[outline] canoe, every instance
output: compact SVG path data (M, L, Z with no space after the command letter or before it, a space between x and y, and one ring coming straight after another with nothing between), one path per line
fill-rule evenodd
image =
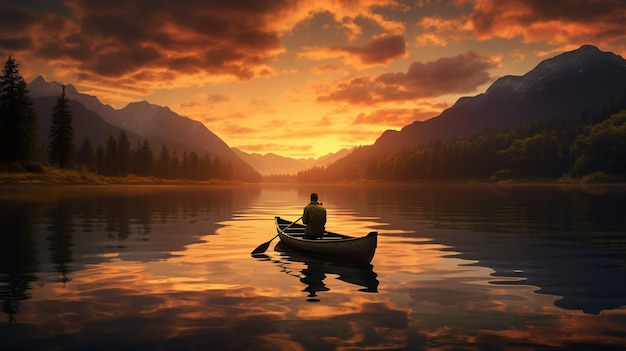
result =
M369 263L373 258L377 244L377 232L371 232L365 236L361 237L354 237L326 231L321 239L303 239L305 226L301 224L292 222L281 218L277 216L275 222L278 235L282 243L290 248L304 252L330 257L337 259L351 261Z

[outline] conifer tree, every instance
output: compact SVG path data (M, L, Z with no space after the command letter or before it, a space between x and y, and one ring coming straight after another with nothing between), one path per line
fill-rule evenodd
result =
M91 142L89 138L85 137L83 140L82 144L77 156L77 161L78 163L86 166L87 170L94 172L97 171L97 164L96 155Z
M51 162L58 165L63 168L67 168L73 164L75 154L74 135L72 113L69 104L69 100L66 95L65 90L65 86L62 86L62 92L53 109L52 120L50 130L48 153L48 157Z
M37 118L33 102L28 93L27 85L18 70L18 65L10 55L4 66L3 72L0 78L0 162L15 162L28 161L33 159L37 144L37 136L36 132L37 124Z
M105 150L104 146L101 145L97 147L96 152L96 172L99 174L107 174L107 154Z
M169 151L166 145L162 145L161 152L156 166L155 175L161 178L168 178L170 174L169 170L170 166L170 156Z
M127 176L131 171L131 161L132 155L130 143L126 133L123 130L118 137L117 155L118 173L121 176Z
M103 174L108 175L118 175L117 152L117 141L111 134L107 140L105 156Z
M148 140L145 138L142 144L138 144L137 149L134 160L135 166L135 170L136 174L143 176L147 176L152 175L153 170L154 156L152 151Z

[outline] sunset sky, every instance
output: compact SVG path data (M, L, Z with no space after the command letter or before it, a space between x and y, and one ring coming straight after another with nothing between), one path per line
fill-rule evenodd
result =
M143 100L168 107L180 114L200 121L232 147L261 154L270 152L289 157L317 157L352 146L372 144L385 129L398 129L415 121L434 117L461 97L482 93L497 77L524 74L543 60L587 43L626 57L626 1L622 0L510 0L424 0L420 1L376 0L297 1L283 0L141 0L90 1L0 0L0 52L3 62L12 54L27 82L42 74L46 80L75 85L80 92L98 96L101 101L119 109L130 102Z

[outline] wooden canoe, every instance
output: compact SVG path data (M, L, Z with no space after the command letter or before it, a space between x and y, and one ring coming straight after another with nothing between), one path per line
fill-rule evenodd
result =
M281 218L277 216L275 219L276 228L280 239L282 243L290 248L304 252L325 256L343 260L370 263L373 257L377 246L377 232L371 232L365 236L361 237L353 237L326 231L321 239L303 239L305 226L301 224L292 222Z

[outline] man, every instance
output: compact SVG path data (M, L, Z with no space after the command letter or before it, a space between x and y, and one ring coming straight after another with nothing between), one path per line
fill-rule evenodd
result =
M304 212L302 218L304 224L306 225L304 239L312 239L321 238L325 230L325 226L327 218L326 214L326 210L318 200L318 194L313 192L310 196L310 203L304 207Z

